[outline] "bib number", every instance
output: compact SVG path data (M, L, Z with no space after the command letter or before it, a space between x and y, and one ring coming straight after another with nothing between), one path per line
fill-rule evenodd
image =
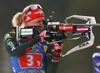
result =
M26 54L20 57L19 58L20 67L22 68L33 67L41 68L42 66L42 62L41 64L42 59L42 55L40 54L35 54L29 53L27 54Z

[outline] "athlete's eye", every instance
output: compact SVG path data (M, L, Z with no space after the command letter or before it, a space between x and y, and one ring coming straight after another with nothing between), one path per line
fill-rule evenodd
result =
M38 21L39 24L41 21Z

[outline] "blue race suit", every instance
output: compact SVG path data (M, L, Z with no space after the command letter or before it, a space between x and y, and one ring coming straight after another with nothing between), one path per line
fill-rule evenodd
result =
M46 44L45 42L40 42L35 46L33 46L31 51L28 52L22 56L18 58L16 58L12 56L11 57L12 66L13 70L14 73L45 73L44 59L45 54L43 46L47 45Z

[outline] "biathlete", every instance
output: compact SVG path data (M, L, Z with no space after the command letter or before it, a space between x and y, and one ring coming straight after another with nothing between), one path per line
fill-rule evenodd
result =
M57 73L58 63L59 65L59 59L63 45L64 44L60 42L58 43L49 44L45 43L48 42L52 40L52 37L49 37L49 38L45 40L45 37L47 32L46 30L42 31L42 30L44 26L43 22L45 18L44 13L42 10L42 7L38 4L32 4L28 6L24 8L25 9L21 12L16 13L13 18L12 21L13 27L17 27L18 25L19 29L19 31L18 29L19 33L22 28L34 27L33 36L32 38L28 38L28 41L17 41L16 38L16 31L11 31L5 34L4 39L4 41L5 47L10 56L11 61L12 65L13 73ZM66 36L62 33L60 33L64 35L62 36L58 36L56 37L56 41L63 39L64 39L68 36ZM19 36L20 38L20 35Z

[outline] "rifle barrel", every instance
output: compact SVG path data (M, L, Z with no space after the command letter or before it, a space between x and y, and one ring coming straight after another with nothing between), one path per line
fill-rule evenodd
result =
M72 25L83 26L100 26L100 24L74 24Z

